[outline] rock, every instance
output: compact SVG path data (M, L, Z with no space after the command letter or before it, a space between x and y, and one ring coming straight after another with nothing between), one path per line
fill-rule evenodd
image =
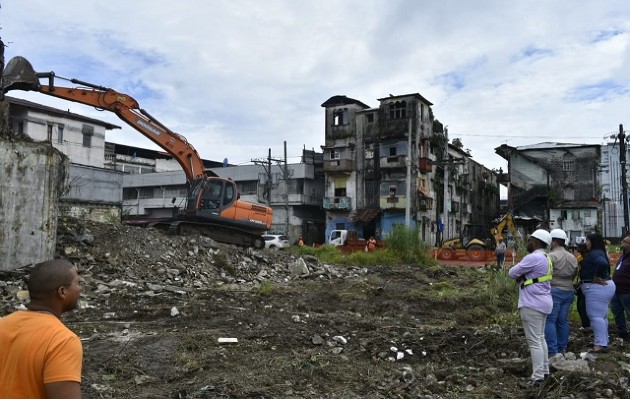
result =
M319 335L316 334L312 336L311 340L313 344L317 345L321 345L324 343L324 339Z
M291 265L291 274L294 276L302 276L307 275L309 274L309 270L303 258L300 258Z

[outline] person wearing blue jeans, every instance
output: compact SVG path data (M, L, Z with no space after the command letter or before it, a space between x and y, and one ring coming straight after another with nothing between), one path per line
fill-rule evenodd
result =
M594 345L590 352L597 353L608 352L608 322L607 318L610 301L615 293L615 285L613 281L610 277L610 263L606 253L605 244L603 238L600 234L592 234L587 236L586 243L588 252L582 262L580 274L581 288L585 296L587 313L590 320L594 336Z
M626 313L630 314L630 236L626 236L622 241L620 246L622 250L623 254L618 263L613 273L613 280L615 284L615 293L610 303L611 310L613 314L617 328L617 336L623 339L628 339L630 337L626 323Z
M569 313L574 297L573 281L577 273L578 262L576 257L564 247L567 240L567 235L562 229L554 229L549 233L552 239L551 248L549 255L553 265L553 277L551 281L551 293L553 301L553 308L550 314L547 315L545 326L545 338L548 350L548 356L552 357L559 353L564 353L567 349L569 338Z

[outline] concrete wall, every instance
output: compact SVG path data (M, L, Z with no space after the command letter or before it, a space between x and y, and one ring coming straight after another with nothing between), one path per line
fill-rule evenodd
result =
M82 165L70 164L68 190L62 198L58 215L69 216L82 219L88 219L101 222L113 222L121 220L122 208L122 191L123 173L119 171Z
M41 143L15 142L0 140L0 270L11 270L54 257L56 239L58 206L59 198L65 188L69 166L69 159L49 144Z

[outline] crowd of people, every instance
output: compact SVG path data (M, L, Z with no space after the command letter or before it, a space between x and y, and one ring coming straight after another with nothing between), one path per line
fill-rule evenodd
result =
M522 388L532 388L542 383L549 375L549 362L567 351L570 330L569 315L572 303L577 297L577 309L583 330L592 330L594 341L590 353L604 353L609 350L608 313L610 309L614 317L618 336L626 340L629 336L626 324L625 312L630 313L630 236L624 238L620 246L623 253L612 273L605 241L602 235L595 233L588 236L583 246L578 247L578 256L565 248L568 243L566 232L557 228L549 232L540 228L530 235L527 241L528 254L508 271L508 275L517 281L520 287L518 307L532 362L531 378L521 384Z

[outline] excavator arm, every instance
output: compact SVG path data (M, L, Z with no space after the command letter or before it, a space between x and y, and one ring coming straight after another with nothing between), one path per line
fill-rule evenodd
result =
M108 88L73 79L68 81L80 86L75 88L55 86L55 72L36 73L29 62L24 57L13 57L7 65L3 77L3 92L15 89L36 91L48 95L83 104L92 106L98 109L107 110L114 113L122 120L134 128L174 157L182 167L188 181L191 182L195 179L204 176L204 172L205 168L202 160L193 146L181 135L167 128L139 106L138 102L130 96ZM48 78L48 85L39 84L42 78ZM210 175L217 176L209 171L205 173Z
M522 240L520 234L516 228L511 212L508 212L501 220L493 231L494 237L496 242L498 243L498 239L503 236L503 231L507 228L510 233L511 233L515 240L517 245L522 245Z

